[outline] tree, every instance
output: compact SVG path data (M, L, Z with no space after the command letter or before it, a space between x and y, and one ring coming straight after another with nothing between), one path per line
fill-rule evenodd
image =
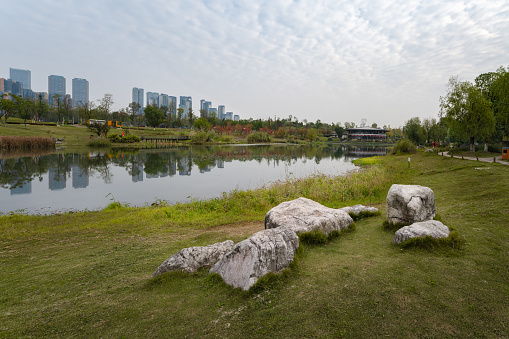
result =
M99 102L99 108L101 112L106 116L104 117L108 117L111 108L114 103L113 99L113 95L109 93L106 93L102 99L98 99L97 101Z
M13 101L8 99L9 94L5 93L3 98L1 99L0 100L0 109L3 113L4 121L6 127L6 125L8 117L13 115L16 111L16 107Z
M497 129L499 133L499 138L504 136L509 138L509 69L505 69L504 67L500 67L497 71L496 75L492 83L490 90L494 113L497 124Z
M92 132L98 134L96 135L101 136L101 134L104 134L106 137L110 129L110 126L107 125L107 123L100 123L96 122L94 123L88 124L88 130Z
M147 124L152 127L156 127L160 125L164 120L164 115L163 111L158 108L157 106L149 105L145 108L144 112L145 114L145 119L147 120Z
M355 123L351 122L346 122L344 123L345 129L355 128Z
M192 108L189 108L188 113L188 117L187 115L189 126L192 126L195 120L195 116L194 116Z
M211 126L207 119L205 117L201 117L195 121L193 125L194 127L195 128L206 131L210 130Z
M415 117L408 120L403 128L403 133L406 137L417 145L422 144L425 142L426 137L426 133L424 129L421 125L421 123L420 118L416 117Z
M127 108L127 111L130 115L132 123L134 120L135 115L140 113L140 111L141 107L139 103L135 102L130 102Z
M465 138L469 140L471 151L475 152L475 140L489 138L495 130L495 119L492 108L491 102L482 94L481 90L471 83L467 81L459 81L457 77L451 77L447 86L448 92L445 97L441 97L440 102L440 108L441 114L445 116L450 127L451 133L460 138Z

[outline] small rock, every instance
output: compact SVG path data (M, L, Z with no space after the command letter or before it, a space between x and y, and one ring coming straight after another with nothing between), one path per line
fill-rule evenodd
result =
M345 207L338 209L343 211L349 214L359 215L360 213L367 212L374 213L378 212L378 209L374 207L370 207L362 205L358 204L360 205L356 205L349 207Z
M418 222L408 226L403 227L396 232L392 242L396 244L399 244L409 239L413 238L430 236L436 239L448 237L450 232L449 228L439 221L435 220L427 220L429 221Z
M298 233L310 232L319 230L327 235L333 231L340 231L347 228L353 223L353 219L344 211L340 209L335 209L324 206L312 200L302 197L291 201L284 202L273 208L265 215L265 228L269 229L281 227L287 227Z
M232 250L234 246L234 243L231 239L223 242L203 247L191 247L182 249L163 262L152 276L154 277L168 271L184 271L190 273L195 272L202 267L212 266L218 262L224 255Z
M297 234L289 228L281 227L282 228L268 229L256 233L247 239L236 244L232 251L228 253L218 262L211 268L210 273L218 273L226 283L236 288L247 290L256 283L259 278L271 272L277 272L289 266L293 261L299 242Z

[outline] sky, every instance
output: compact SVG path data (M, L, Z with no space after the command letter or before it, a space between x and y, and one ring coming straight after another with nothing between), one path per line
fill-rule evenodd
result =
M117 0L0 0L0 19L3 29L0 48L0 77L9 78L9 67L32 70L32 90L48 92L48 75L65 76L69 95L73 78L86 78L90 84L90 101L96 101L111 92L115 110L129 106L133 87L174 96L192 96L194 112L198 112L201 98L212 102L212 107L223 105L243 119L288 118L290 114L300 120L336 123L353 122L359 126L364 118L366 123L399 127L412 117L438 117L440 96L446 95L446 83L452 75L472 82L477 75L509 66L509 0L458 1L428 0L424 1L358 0L270 0L266 1L192 0L153 1Z

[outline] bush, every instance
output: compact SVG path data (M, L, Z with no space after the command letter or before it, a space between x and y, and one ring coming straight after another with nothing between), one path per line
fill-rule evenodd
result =
M247 136L247 142L250 143L267 143L272 142L272 138L266 133L262 132L256 132Z
M414 143L408 139L402 139L397 142L394 146L392 150L392 154L405 154L416 153L416 147Z
M128 135L123 137L117 134L112 134L108 136L108 139L113 143L129 143L140 142L140 138L138 136L134 135Z
M214 134L213 132L209 132L203 131L194 135L191 139L191 143L194 144L203 144L210 141L213 141Z
M233 136L229 135L219 135L221 136L216 136L214 140L217 141L219 141L223 143L233 143L234 139L233 140Z

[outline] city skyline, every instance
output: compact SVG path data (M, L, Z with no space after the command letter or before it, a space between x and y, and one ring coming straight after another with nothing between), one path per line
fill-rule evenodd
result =
M147 3L91 0L85 4L47 0L42 2L8 2L3 5L0 18L6 27L18 27L4 38L4 47L0 52L0 71L10 67L32 70L32 90L42 90L47 74L59 74L70 80L75 77L85 78L91 83L90 94L91 102L100 99L107 93L112 93L115 102L113 110L126 107L131 101L131 89L135 87L172 93L183 93L198 99L205 98L214 103L227 103L229 111L240 112L243 117L267 118L292 116L310 121L339 122L353 121L358 124L363 117L370 123L399 126L412 117L437 117L440 97L445 95L448 79L455 75L472 82L477 75L508 65L509 43L509 2L499 0L487 1L387 1L376 3L353 0L339 3L329 0L313 3L303 1L287 2L277 0L267 3L234 3L227 1L157 2Z

